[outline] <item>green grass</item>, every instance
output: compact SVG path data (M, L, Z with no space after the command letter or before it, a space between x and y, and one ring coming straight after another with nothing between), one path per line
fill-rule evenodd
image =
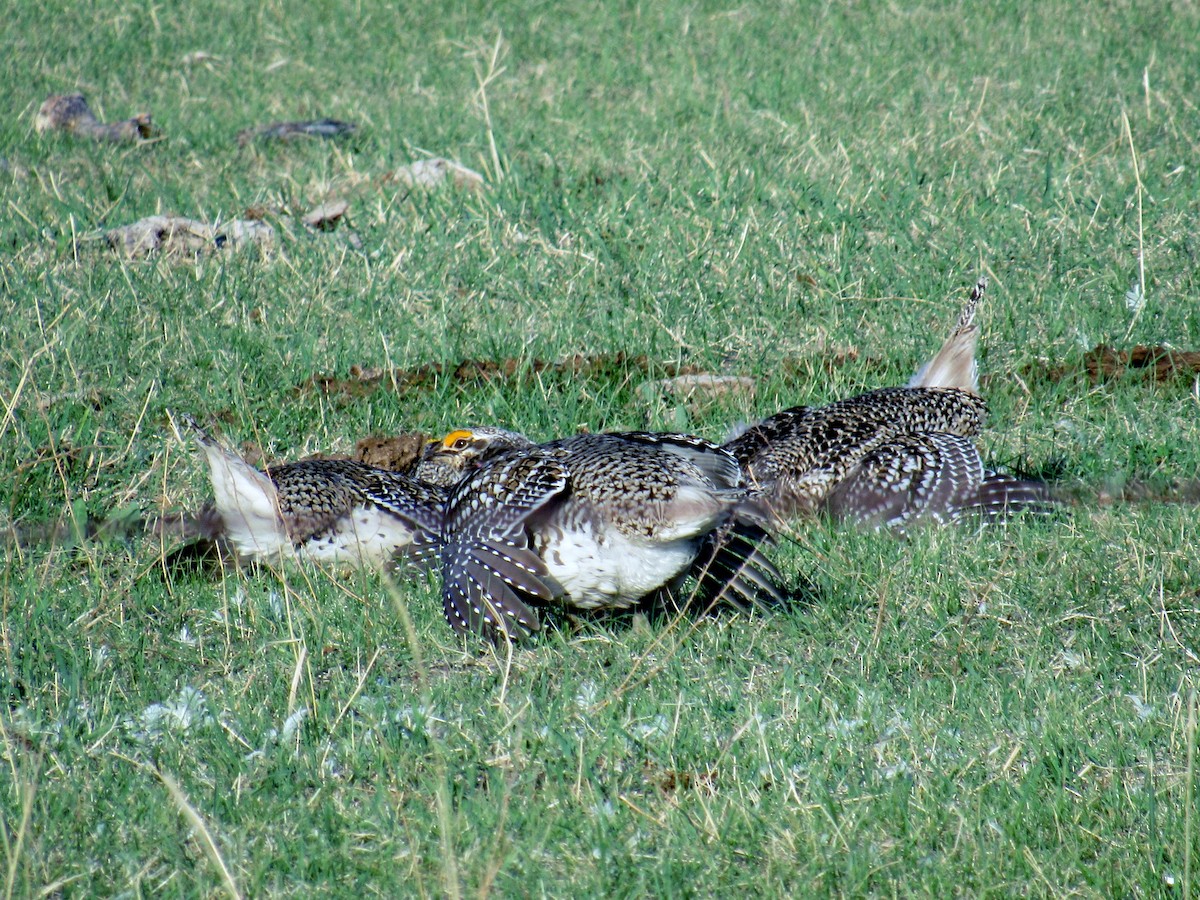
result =
M1118 500L1125 485L1166 497L1200 471L1195 376L1157 383L1137 372L1095 384L1081 373L1091 347L1200 343L1197 7L1190 4L890 5L550 4L526 1L438 9L377 4L16 4L6 15L0 89L0 367L0 517L18 525L199 504L208 490L197 458L171 436L167 410L190 412L278 458L350 449L361 435L497 420L543 438L586 429L685 428L719 439L730 422L902 381L938 344L979 272L990 274L981 356L993 419L982 444L994 461L1051 474L1081 502L1060 520L899 538L806 524L776 554L789 576L816 584L816 600L772 619L601 620L551 633L509 656L457 640L442 621L434 582L307 569L164 575L161 547L145 539L5 547L0 584L0 876L5 896L344 895L970 895L1196 896L1195 698L1200 609L1195 506ZM228 220L254 206L279 230L275 248L176 261L126 262L92 238L157 211ZM32 132L33 114L46 95L78 89L109 120L150 110L165 139L145 146L101 147ZM314 388L313 377L513 358L527 372L499 380L439 378L358 395ZM756 393L692 407L644 399L637 387L682 365L757 379ZM361 129L343 142L236 146L236 132L271 120L325 116L355 120ZM405 191L384 176L429 152L485 172L484 191ZM307 234L296 217L330 197L350 201L349 217L333 234ZM577 375L532 369L577 354L606 360ZM1136 317L1125 302L1142 253L1147 303Z

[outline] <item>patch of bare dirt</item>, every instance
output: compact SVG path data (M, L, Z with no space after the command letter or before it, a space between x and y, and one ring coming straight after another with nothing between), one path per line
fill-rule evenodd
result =
M625 382L642 375L647 380L638 388L643 398L658 396L685 402L705 401L728 395L756 396L756 381L748 376L725 375L708 372L698 365L657 361L648 356L617 352L609 354L577 354L558 360L508 358L500 360L467 359L454 364L431 363L409 369L352 365L346 375L317 374L296 386L293 391L301 394L314 389L324 394L360 398L382 390L400 391L427 388L446 380L461 384L478 385L502 382L527 382L542 374L616 378ZM891 371L883 362L860 356L856 348L825 355L816 363L810 360L784 360L779 368L787 377L799 379L811 378L814 370L832 373L848 365Z
M524 382L542 373L591 376L614 375L625 378L632 372L669 378L702 374L700 367L657 362L644 355L630 355L620 352L612 354L586 355L579 354L555 361L510 358L498 361L468 359L455 364L431 363L411 369L386 369L374 367L351 366L347 376L317 375L298 385L295 391L302 393L313 388L325 394L339 394L351 397L362 397L383 389L403 389L427 387L448 379L457 383L480 384L518 380Z
M1118 350L1105 344L1100 344L1084 355L1082 369L1070 366L1056 366L1049 369L1046 374L1051 381L1060 381L1078 373L1084 374L1093 383L1115 380L1132 373L1139 373L1158 382L1166 382L1182 377L1192 377L1200 372L1200 352L1176 350L1159 345L1138 345L1127 351Z
M638 390L643 399L650 400L656 397L668 397L674 400L686 402L695 399L708 399L730 395L738 395L753 398L756 392L756 381L749 377L698 373L681 375L670 378L648 381L639 386Z

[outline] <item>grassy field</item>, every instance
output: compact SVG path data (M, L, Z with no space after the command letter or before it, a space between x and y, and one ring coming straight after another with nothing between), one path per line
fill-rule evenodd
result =
M1200 378L1190 370L1157 381L1146 368L1088 377L1095 347L1200 349L1199 9L1194 3L890 4L541 3L535 0L433 7L377 3L9 4L0 61L0 447L0 520L18 528L199 506L209 490L195 453L172 435L167 411L188 412L277 459L351 450L360 436L497 421L545 438L587 429L684 428L719 440L731 422L903 381L936 347L980 271L991 276L980 355L992 418L982 444L992 462L1051 478L1074 503L1062 517L983 531L925 531L905 539L806 523L777 549L781 568L816 587L812 600L776 617L566 622L525 649L493 651L451 635L433 581L320 570L167 572L154 539L63 540L55 547L4 539L0 590L0 880L6 896L541 896L1200 896L1196 759L1200 618L1196 488L1200 462ZM102 231L160 212L224 221L253 211L277 229L272 248L128 261L104 247ZM105 147L32 130L44 97L78 89L106 120L151 111L162 140ZM686 405L640 387L682 369L754 377L757 391ZM273 121L329 116L358 123L343 141L237 145L239 130ZM388 174L428 154L454 159L486 176L484 189L409 190ZM298 216L331 198L350 202L347 218L330 233L307 232ZM502 363L500 376L454 375L461 362Z

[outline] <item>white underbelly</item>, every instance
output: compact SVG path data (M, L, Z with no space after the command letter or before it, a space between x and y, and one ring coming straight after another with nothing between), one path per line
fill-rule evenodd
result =
M605 608L626 608L679 575L694 561L697 543L691 538L658 543L637 540L610 529L599 533L580 531L566 533L551 531L552 537L539 541L537 549L551 575L566 591L565 602L582 609Z
M409 549L414 537L414 530L398 519L373 507L358 507L338 522L336 526L299 544L296 549L297 555L320 563L356 564L383 568Z

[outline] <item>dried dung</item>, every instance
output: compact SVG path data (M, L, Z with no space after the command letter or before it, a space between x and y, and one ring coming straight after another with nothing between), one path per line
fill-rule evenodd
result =
M206 251L255 245L265 246L274 243L275 231L268 223L252 220L238 220L217 224L210 224L179 216L151 216L129 225L111 229L104 236L110 248L132 257L142 257L158 253L174 256L193 256Z
M41 134L51 131L59 131L104 142L125 142L146 140L156 136L149 113L143 113L126 120L112 123L101 123L90 108L82 93L51 95L43 103L36 115L34 125L36 131Z
M452 161L442 158L432 158L418 161L396 170L390 177L391 180L410 186L429 188L437 187L449 180L455 187L476 191L484 186L484 178L480 173Z
M356 445L354 458L368 465L401 472L411 469L419 459L430 436L420 432L408 432L394 436L369 436L359 440Z
M351 134L357 130L357 124L330 118L325 118L320 120L281 122L246 129L238 133L237 140L239 146L244 146L252 140L272 141L290 141L307 138L322 139L331 139Z
M349 209L349 204L345 201L338 200L319 205L305 214L302 218L302 223L313 230L332 231Z

